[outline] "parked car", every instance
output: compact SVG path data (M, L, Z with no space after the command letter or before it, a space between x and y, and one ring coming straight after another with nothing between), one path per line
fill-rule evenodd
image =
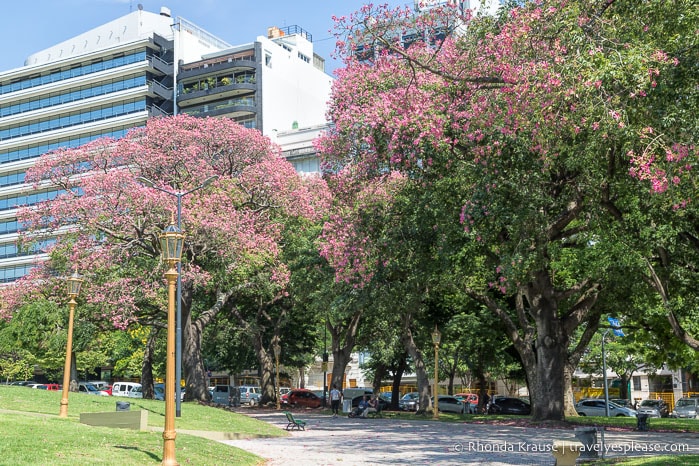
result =
M88 381L90 382L87 382L92 384L100 390L101 390L107 393L111 396L112 394L112 386L106 382L101 380L99 381Z
M112 395L115 396L129 397L131 391L135 386L141 387L141 383L129 382L115 382L112 386Z
M581 399L575 406L577 413L581 416L605 416L605 400L596 398L592 399ZM632 409L620 406L610 401L609 404L609 416L615 417L619 416L636 417L636 411Z
M609 401L614 403L620 406L628 408L633 409L633 405L630 400L626 399L618 399L614 398L616 399L610 399Z
M254 406L259 404L261 395L261 388L257 386L249 386L245 385L238 387L240 394L240 401L241 405L245 405Z
M85 394L101 396L109 396L105 391L100 390L92 384L84 382L80 382L78 385L78 391Z
M671 417L676 418L695 418L699 419L699 397L691 396L693 397L684 397L679 399L675 404L675 406L670 415Z
M642 401L638 407L637 412L638 415L645 414L652 418L663 418L669 416L669 407L666 402L660 399L647 399Z
M47 390L47 386L44 384L37 383L34 383L26 385L26 387L30 388L37 389Z
M241 405L240 394L241 392L239 388L233 386L222 384L220 384L213 387L211 391L212 399L213 403L229 406L237 407Z
M109 385L106 381L98 380L94 381L90 381L86 382L89 383L93 385L99 389L102 390Z
M289 392L292 389L289 387L280 387L279 390L280 395L282 395Z
M53 391L60 391L62 388L63 387L59 384L55 383L47 383L46 386L46 390Z
M131 398L143 398L142 387L140 384L138 386L134 386L129 392L128 397Z
M316 408L320 407L322 403L322 399L316 395L312 390L300 389L293 389L281 396L281 402L287 405L295 407L301 407Z
M467 411L465 403L455 396L439 395L438 398L438 412L449 412L459 414L463 414ZM432 396L432 401L434 404L434 399Z
M419 407L419 392L409 392L404 395L399 401L399 409L405 411L417 411Z
M488 412L492 414L526 415L531 414L531 405L519 398L509 397L494 397L494 398L489 405Z

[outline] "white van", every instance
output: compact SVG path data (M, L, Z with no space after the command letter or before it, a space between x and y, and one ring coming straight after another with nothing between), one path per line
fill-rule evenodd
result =
M141 388L141 384L132 382L115 382L112 387L112 396L118 396L127 397L132 396L131 390L136 387Z
M212 391L212 402L218 404L236 407L240 406L240 391L236 387L225 385L216 385Z

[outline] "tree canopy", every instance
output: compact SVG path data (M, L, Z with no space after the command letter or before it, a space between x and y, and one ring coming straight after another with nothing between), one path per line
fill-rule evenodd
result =
M688 113L687 93L695 95L690 71L697 65L679 44L696 44L695 31L686 18L697 18L691 1L660 2L543 0L515 5L496 18L476 18L451 6L432 8L418 15L407 9L368 5L351 17L337 19L346 65L334 86L330 114L336 126L320 144L330 164L353 173L353 184L344 179L336 185L347 197L392 179L400 179L417 194L416 186L430 193L433 202L427 203L420 193L413 197L417 209L445 209L439 217L462 226L461 238L436 222L434 229L448 233L451 246L446 263L460 274L460 287L499 318L518 352L527 374L535 419L560 419L564 415L565 362L574 364L596 330L600 312L594 305L620 278L611 272L623 268L629 277L640 276L642 260L636 245L626 239L630 223L636 222L641 191L633 176L640 152L654 159L667 148L696 156L695 133L685 131L677 117ZM377 251L385 245L367 228L362 235L334 234L331 263L339 264L338 279L355 276L360 287L370 282L387 261ZM649 145L649 136L662 128L662 136ZM357 215L350 211L344 217L355 226ZM669 25L680 22L680 39Z
M268 139L256 130L247 129L229 119L202 119L181 115L176 117L154 119L118 140L101 139L76 149L61 149L43 156L27 173L27 181L37 189L48 187L59 190L54 199L20 210L20 220L28 226L22 240L28 244L55 238L47 261L41 262L30 274L3 292L9 306L2 311L8 316L36 293L54 297L63 295L57 288L67 269L77 267L86 278L87 289L80 296L94 311L93 319L108 321L116 328L126 328L134 322L162 326L166 307L159 234L173 219L176 204L174 197L137 181L142 176L168 192L187 192L212 176L218 177L213 184L182 198L182 221L186 237L182 265L183 366L188 398L206 398L206 379L200 349L203 328L220 312L233 312L240 302L256 297L264 301L283 294L289 279L288 268L280 256L285 229L293 218L318 219L327 205L326 189L320 178L301 178Z

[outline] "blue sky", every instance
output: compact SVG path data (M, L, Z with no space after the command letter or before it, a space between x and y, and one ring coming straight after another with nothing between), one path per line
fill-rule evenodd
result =
M333 26L332 15L346 15L355 11L371 0L297 0L293 1L269 0L247 1L231 0L35 0L28 2L14 0L2 3L3 26L0 30L0 43L4 44L0 57L0 72L23 66L26 57L128 13L137 10L139 2L145 10L159 14L161 6L169 7L173 16L181 16L233 45L251 42L259 35L265 35L268 27L298 25L312 35L316 52L327 59L326 71L330 73L341 64L330 60L330 55L334 49L335 39L329 31ZM375 4L386 3L393 5L414 5L413 0L374 0Z

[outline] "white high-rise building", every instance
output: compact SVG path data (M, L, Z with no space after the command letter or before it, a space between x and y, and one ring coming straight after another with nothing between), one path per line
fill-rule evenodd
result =
M144 125L149 118L183 112L195 115L229 117L247 126L257 128L274 140L277 133L324 125L332 78L324 72L322 58L314 55L311 35L296 26L283 29L273 28L252 43L236 47L182 18L172 16L166 7L157 14L140 9L28 57L24 66L0 73L0 283L13 281L27 273L41 251L19 252L15 242L22 227L16 220L16 209L55 197L58 192L53 188L35 190L24 182L24 173L42 154L60 147L76 147L103 136L121 137L130 129Z

